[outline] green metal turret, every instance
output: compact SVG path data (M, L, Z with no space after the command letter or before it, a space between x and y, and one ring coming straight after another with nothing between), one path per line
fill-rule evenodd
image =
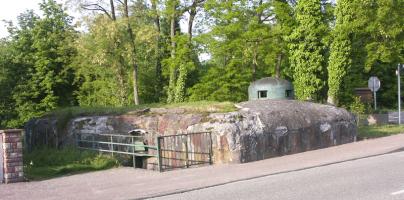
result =
M268 77L257 80L251 83L248 89L249 96L249 100L266 99L294 99L294 92L292 83L286 80L278 78L272 77Z

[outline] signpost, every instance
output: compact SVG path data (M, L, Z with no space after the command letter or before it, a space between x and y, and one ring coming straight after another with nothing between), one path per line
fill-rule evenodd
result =
M396 73L398 78L398 123L400 126L401 122L401 88L400 90L401 86L400 75L400 71L403 67L404 69L404 65L398 64Z
M380 88L381 84L379 79L375 76L371 76L368 81L368 87L374 94L374 108L376 111L377 107L376 98L376 93Z

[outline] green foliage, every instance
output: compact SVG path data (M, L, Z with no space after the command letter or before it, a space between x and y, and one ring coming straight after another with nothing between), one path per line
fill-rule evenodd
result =
M215 67L210 68L206 74L201 78L200 82L193 87L189 90L190 96L190 101L199 101L203 100L214 101L228 101L237 102L244 101L248 99L247 92L246 92L250 83L251 76L249 71L236 71L234 67L231 65L223 69Z
M358 115L358 116L365 113L366 111L366 106L361 102L359 97L355 97L353 102L352 103L349 108L350 111Z
M352 31L351 29L351 25L354 15L355 10L352 10L352 1L348 0L339 0L337 6L335 10L336 22L335 30L334 28L333 33L333 40L331 44L330 50L330 54L328 68L328 102L333 104L338 105L341 94L342 86L343 82L346 78L347 73L352 65L351 52L351 40L350 36Z
M132 99L130 78L131 72L128 59L125 56L127 51L121 38L125 28L124 23L112 21L105 17L99 16L93 23L88 34L82 36L77 43L78 54L75 60L76 74L76 81L80 88L76 92L79 105L86 106L118 106L129 105Z
M325 52L326 48L324 38L327 33L327 28L324 22L324 17L321 11L321 5L319 0L302 0L297 2L296 11L296 16L297 26L293 31L289 38L290 58L293 71L295 94L298 99L307 100L321 100L324 98L322 92L325 86L326 77L325 64L327 60Z
M45 179L54 177L82 172L101 170L119 166L118 161L112 157L105 155L99 154L95 152L77 150L76 148L52 149L44 148L46 149L41 149L35 150L29 153L28 152L24 154L24 162L25 164L24 169L25 175L28 179L32 180Z
M14 89L7 96L12 94L12 98L6 101L15 108L15 114L10 114L13 118L1 125L7 127L18 126L32 118L37 117L45 112L60 106L67 106L75 103L72 93L75 88L72 82L74 77L71 65L71 59L76 53L75 49L72 45L75 38L76 34L71 24L71 19L65 12L59 4L52 0L47 0L40 4L40 8L43 13L43 17L39 18L31 10L19 16L19 27L9 27L10 33L9 41L6 43L9 53L9 58L2 64L8 80L4 81L12 85Z
M121 3L115 4L116 19L102 12L93 12L80 21L89 29L79 34L73 29L70 16L53 0L45 0L40 6L42 15L37 15L32 11L25 12L18 16L18 25L8 24L10 36L0 40L0 128L21 127L25 121L64 107L80 105L83 110L82 114L96 110L103 111L115 106L117 110L131 110L134 99L134 68L137 67L137 82L140 102L148 106L152 103L197 101L206 100L239 102L247 100L247 88L251 82L262 77L273 76L279 71L282 78L294 81L296 98L324 102L328 92L329 102L356 110L362 109L353 92L356 87L366 87L368 78L375 74L383 83L378 95L378 105L382 108L393 108L397 103L395 69L398 63L404 63L404 24L402 0L388 0L354 1L340 0L335 2L323 0L268 0L256 1L240 0L218 1L213 0L199 1L181 1L175 0L153 1L154 7L149 2L139 0L129 1L129 19L125 15ZM193 24L192 37L180 29L180 20L188 20L193 7L197 2L197 14ZM80 107L74 107L65 118L79 113ZM171 38L171 20L174 16L175 37ZM110 13L109 1L105 1L99 6L105 6L105 11ZM79 6L85 0L74 0Z
M216 1L207 1L205 7L207 14L213 18L215 24L210 31L197 37L196 41L204 46L210 54L212 58L206 65L206 72L202 74L201 80L189 90L190 100L242 101L247 100L247 88L251 81L267 76L275 74L275 67L278 54L287 54L282 46L286 46L282 38L283 34L279 33L273 33L271 25L268 21L273 15L271 4L269 1L252 2L243 1L228 1L224 2ZM287 12L287 4L279 4L285 7L282 8L276 7L283 12ZM286 23L283 28L279 26L277 30L287 29ZM284 13L285 21L289 20ZM281 69L286 70L287 66Z
M186 99L186 89L189 72L195 70L197 61L196 60L192 48L188 42L188 37L185 35L180 35L176 37L175 43L176 41L175 55L164 60L162 65L169 69L170 77L170 83L168 91L168 103L173 103L184 102Z

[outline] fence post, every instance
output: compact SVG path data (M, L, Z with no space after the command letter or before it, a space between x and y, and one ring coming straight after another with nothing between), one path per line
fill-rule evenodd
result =
M0 153L0 162L3 162L3 168L1 174L2 178L0 181L0 185L2 182L9 183L20 182L24 180L23 163L23 154L22 131L24 130L18 129L11 129L7 130L0 130L1 143L0 144L2 150Z
M75 139L74 143L77 149L79 147L78 134L77 135L76 131L74 131L74 141Z
M188 150L189 152L188 147L188 138L186 135L185 140L185 153L186 167L189 168L189 158L188 155L189 154Z
M159 172L162 172L162 164L161 147L160 138L161 140L160 136L157 136L156 140L157 148L157 159Z
M92 135L92 148L95 149L95 135L94 134L90 134Z
M136 161L135 150L135 146L134 139L135 138L131 137L132 151L133 155L132 153L133 163L133 167L136 168Z
M212 159L213 147L212 135L211 132L207 132L209 133L210 141L209 157L209 162L211 166L213 163Z
M113 146L112 141L113 143L113 138L111 134L110 139L110 149L112 156L114 155L113 150Z

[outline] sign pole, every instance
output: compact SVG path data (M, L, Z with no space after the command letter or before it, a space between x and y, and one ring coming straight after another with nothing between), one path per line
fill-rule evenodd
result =
M397 70L398 84L398 124L401 125L401 88L400 90L401 85L400 76L400 72L401 64L398 64Z
M376 92L375 88L376 82L374 78L373 80L373 85L374 99L374 109L377 110L376 96Z

